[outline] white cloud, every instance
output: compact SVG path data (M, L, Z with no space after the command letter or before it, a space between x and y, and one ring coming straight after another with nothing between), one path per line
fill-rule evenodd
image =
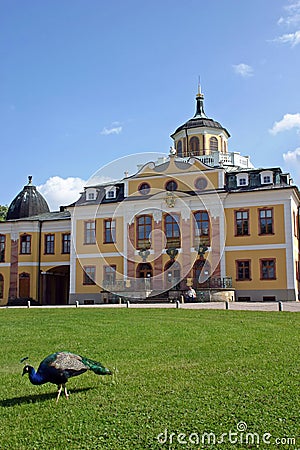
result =
M288 151L287 153L283 153L283 158L288 170L290 171L296 185L300 186L300 146L293 151Z
M278 42L284 44L290 44L292 48L293 47L294 47L300 43L300 30L297 31L293 33L291 33L285 34L273 40L274 42Z
M285 16L280 17L279 21L278 19L278 24L281 25L290 26L294 26L300 23L300 1L298 0L297 0L284 7L284 8L287 13Z
M119 122L113 122L109 128L105 127L103 129L100 133L102 135L106 135L117 134L117 135L121 133L123 128Z
M280 132L288 130L295 128L300 128L300 113L295 113L297 114L286 114L284 115L282 120L275 122L273 126L269 131L271 134L275 135Z
M295 162L300 163L300 146L293 151L288 151L288 152L283 154L283 158L285 162L289 163L294 164Z
M67 205L74 202L74 201L78 200L80 193L85 185L85 181L80 178L73 177L69 177L65 179L58 176L53 176L48 179L45 183L37 187L38 191L44 196L51 210L58 210L60 205Z
M253 68L249 65L242 63L238 64L233 66L235 72L239 75L243 77L249 77L253 76Z

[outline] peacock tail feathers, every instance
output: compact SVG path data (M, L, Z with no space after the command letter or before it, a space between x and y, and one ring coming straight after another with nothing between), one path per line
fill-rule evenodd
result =
M93 371L95 374L100 375L110 375L112 374L110 370L106 368L100 363L91 359L85 357L81 357L81 360L82 362L86 367L87 368Z

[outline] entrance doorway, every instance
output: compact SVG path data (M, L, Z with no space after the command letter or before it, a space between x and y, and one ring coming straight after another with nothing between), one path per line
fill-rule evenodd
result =
M165 286L167 290L173 289L177 290L180 289L181 275L181 267L179 263L177 261L171 260L166 263L164 268L165 278Z
M30 274L22 272L19 276L19 298L25 299L29 299L30 297Z
M193 284L194 288L205 288L209 287L209 281L211 272L211 268L210 264L206 259L202 258L201 258L197 260L196 260L193 267Z
M42 304L59 305L64 304L68 304L69 293L70 267L65 265L52 268L42 274Z

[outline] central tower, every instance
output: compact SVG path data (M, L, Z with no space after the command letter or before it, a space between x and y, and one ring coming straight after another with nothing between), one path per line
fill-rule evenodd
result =
M199 85L196 97L196 111L194 116L185 123L176 129L176 131L170 136L174 141L174 145L178 157L184 157L210 155L215 152L219 152L224 154L228 152L228 140L230 136L229 132L218 122L206 116L204 109L204 96Z

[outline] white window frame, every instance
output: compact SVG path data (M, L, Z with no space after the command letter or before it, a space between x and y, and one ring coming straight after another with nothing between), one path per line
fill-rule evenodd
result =
M86 200L87 201L92 201L96 199L97 197L97 189L95 188L88 188L85 190Z
M248 173L241 173L237 174L237 185L238 187L247 186L249 183L249 177ZM245 180L245 183L241 181L244 180Z
M108 186L106 187L105 188L105 195L106 199L115 199L116 197L116 186Z
M273 184L273 172L271 171L264 171L260 173L261 183L263 185L269 184ZM270 181L265 181L266 176L267 177L269 177Z

